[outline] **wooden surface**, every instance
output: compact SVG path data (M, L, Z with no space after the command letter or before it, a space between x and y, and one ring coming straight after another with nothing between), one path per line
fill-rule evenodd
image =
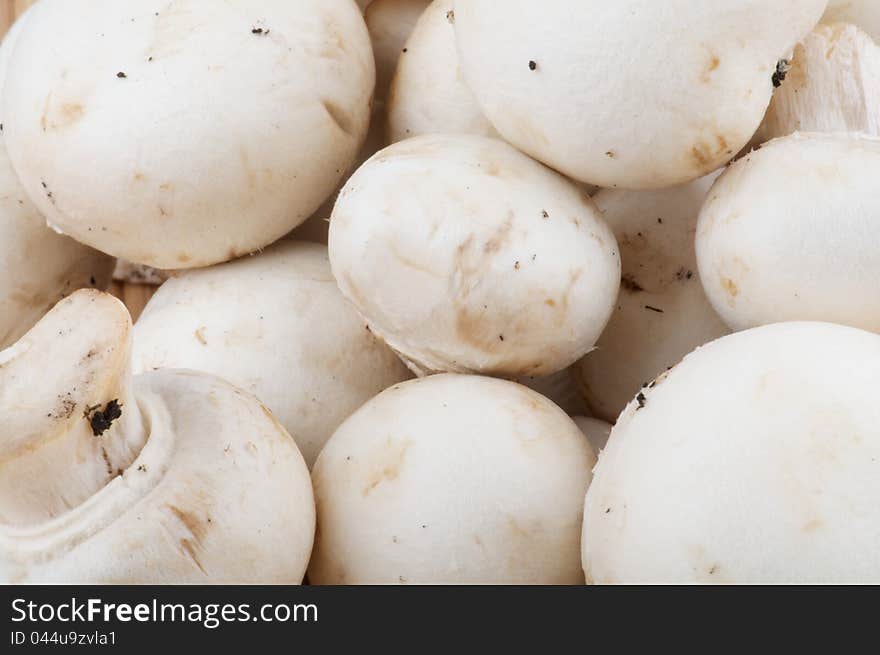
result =
M155 286L114 282L108 290L125 303L132 315L133 320L137 319L148 301L155 291ZM19 16L37 0L0 0L0 35L4 35L15 20Z

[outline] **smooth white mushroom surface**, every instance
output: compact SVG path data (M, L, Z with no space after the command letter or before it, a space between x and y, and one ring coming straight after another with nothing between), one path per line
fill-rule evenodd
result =
M4 132L13 164L30 198L53 226L87 245L137 263L173 270L222 262L267 246L304 221L333 192L356 156L367 132L375 74L370 42L362 15L350 0L256 0L249 2L130 0L125 2L44 0L33 7L11 57L4 92Z
M717 176L713 174L688 184L657 191L602 190L593 197L605 220L614 232L621 251L623 276L615 311L593 350L575 365L575 374L591 412L598 417L613 421L644 385L697 347L728 333L728 329L711 305L700 283L694 245L697 220L706 195Z
M583 562L588 582L605 583L880 583L880 436L880 407L875 398L880 383L880 336L848 327L821 323L782 323L731 335L698 349L649 390L643 408L633 402L619 420L600 459L586 501L583 540Z
M168 368L193 369L218 375L261 399L295 439L309 466L334 430L360 405L387 387L412 377L403 362L367 329L365 323L338 290L330 269L325 246L284 240L259 255L207 269L182 273L165 283L147 305L135 327L133 357L136 372Z
M309 571L309 582L320 584L412 583L579 584L584 582L579 560L583 495L589 484L595 457L586 438L559 408L535 392L512 382L474 376L437 375L396 385L367 403L339 428L318 458L313 474L318 512L318 534Z
M207 583L299 583L304 575L314 536L315 509L308 469L292 438L256 398L216 378L194 372L166 371L131 377L129 355L132 322L124 305L107 294L83 289L62 301L19 341L0 355L0 583L164 584Z
M734 330L782 321L801 320L829 321L880 332L880 296L877 292L880 275L880 195L877 182L880 177L880 139L854 134L797 134L770 142L736 162L716 181L701 212L695 241L701 280L708 296L719 315Z
M474 95L466 83L459 62L453 25L455 0L435 0L420 18L406 44L406 52L399 57L388 103L388 134L391 142L430 133L471 134L497 137L497 133L485 116Z
M860 132L880 137L880 45L856 26L844 24L819 26L795 48L790 69L780 87L775 92L766 116L752 142L758 144L799 131L818 132Z
M84 287L104 288L109 282L113 264L111 258L56 233L47 226L45 220L27 196L10 163L0 128L0 348L10 345L34 325L38 319L67 294ZM0 50L0 91L3 87L9 57L25 19L24 15L13 26L4 38ZM3 124L2 104L0 100L0 127Z
M880 4L875 0L830 0L825 14L821 21L827 23L843 22L855 24L872 36L876 41L880 41Z
M591 348L611 314L621 275L616 240L590 199L573 184L502 142L477 136L431 135L399 142L378 153L354 174L341 193L331 218L329 250L334 274L344 295L353 302L375 333L402 355L416 372L476 372L508 377L549 375L570 365Z
M572 178L599 186L637 189L658 188L687 182L711 172L730 160L748 141L760 123L770 100L777 64L820 19L827 0L779 0L770 10L763 0L674 0L666 3L653 0L596 0L535 2L530 0L462 0L455 4L455 30L463 73L490 122L507 141Z

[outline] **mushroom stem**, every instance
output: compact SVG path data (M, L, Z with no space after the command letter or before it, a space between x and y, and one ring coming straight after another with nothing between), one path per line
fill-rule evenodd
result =
M76 507L103 488L131 464L145 443L147 430L132 392L130 364L131 320L126 308L112 296L91 290L80 290L61 302L14 345L0 353L0 416L5 417L0 427L0 524L27 525L50 519Z

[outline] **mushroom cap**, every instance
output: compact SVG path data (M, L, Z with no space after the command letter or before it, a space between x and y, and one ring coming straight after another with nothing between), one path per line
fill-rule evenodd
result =
M415 372L475 372L511 377L548 375L569 366L591 348L611 314L619 283L619 261L615 239L589 198L570 182L498 140L462 135L430 135L399 142L378 153L355 173L341 192L331 219L329 251L333 272L341 290L367 320L372 330L408 361Z
M657 191L602 190L593 198L615 235L621 251L623 277L615 311L593 350L575 365L575 375L592 414L612 422L638 392L642 385L676 363L695 348L728 333L728 329L708 301L698 276L694 239L699 212L708 191L717 175L713 174L688 184Z
M388 101L388 126L390 142L396 142L407 138L434 133L465 134L494 137L498 134L483 113L473 93L467 85L460 67L453 25L455 0L435 0L423 13L406 43L406 52L399 57Z
M320 527L308 573L312 584L412 583L578 584L584 582L579 563L579 536L583 498L595 459L588 442L573 423L556 405L519 384L477 376L437 375L396 385L367 403L338 429L318 458L313 474Z
M768 111L752 142L758 144L797 132L860 132L880 137L880 45L854 25L841 24L820 25L796 46L790 68L782 85L775 91Z
M743 0L732 6L729 0L617 0L548 1L516 0L470 0L455 4L455 30L462 69L486 116L508 142L574 179L604 187L640 189L666 187L696 179L720 167L747 143L764 116L773 88L771 81L778 62L819 21L827 0L779 0L770 11L763 0Z
M599 455L606 445L613 427L611 424L599 419L581 416L573 416L572 419L581 431L588 439L592 448L593 452Z
M632 403L618 421L601 456L586 499L583 541L584 566L588 581L599 583L867 583L880 581L880 474L880 406L875 399L880 380L880 339L877 335L838 325L818 323L782 323L727 336L695 351L647 393L645 407Z
M813 134L796 134L771 141L730 166L713 187L700 215L696 239L697 258L702 282L709 299L723 320L735 330L781 321L802 320L829 321L880 332L880 297L876 290L880 275L880 198L876 185L880 172L880 139L852 134Z
M6 149L5 140L0 133L0 349L12 344L33 326L62 297L82 287L94 287L103 288L109 283L113 262L111 258L56 233L46 225L46 221L29 199L12 168ZM30 10L11 26L0 47L0 90L2 90L10 55L26 18L30 14Z
M363 18L351 0L261 0L219 4L210 0L183 0L172 5L156 0L66 2L62 0L45 0L34 7L17 41L5 86L4 129L12 162L29 196L54 227L82 242L133 262L169 269L203 266L231 259L270 244L302 222L330 195L357 154L367 130L375 76L371 47Z
M397 356L367 330L362 319L341 294L330 271L326 247L302 242L282 241L258 255L211 268L183 273L167 281L152 298L135 326L133 356L135 371L171 368L200 370L220 376L260 398L293 436L310 467L332 432L359 406L384 389L411 376Z
M827 23L843 22L855 24L870 35L874 40L880 42L880 5L874 0L830 0L826 12L821 21Z
M110 295L82 289L61 302L12 347L0 352L0 541L0 583L160 584L207 583L299 583L304 575L314 536L315 511L309 471L292 438L257 399L225 382L196 372L166 371L131 378L129 357L131 321L126 308Z

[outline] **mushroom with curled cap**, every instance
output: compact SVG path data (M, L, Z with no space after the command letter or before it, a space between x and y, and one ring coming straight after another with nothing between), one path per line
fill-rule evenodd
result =
M300 583L308 561L314 534L314 504L308 469L291 437L256 398L216 378L194 372L172 371L132 376L129 358L131 321L122 303L102 292L82 290L64 299L12 347L0 352L0 581L11 583L155 584L174 583Z

